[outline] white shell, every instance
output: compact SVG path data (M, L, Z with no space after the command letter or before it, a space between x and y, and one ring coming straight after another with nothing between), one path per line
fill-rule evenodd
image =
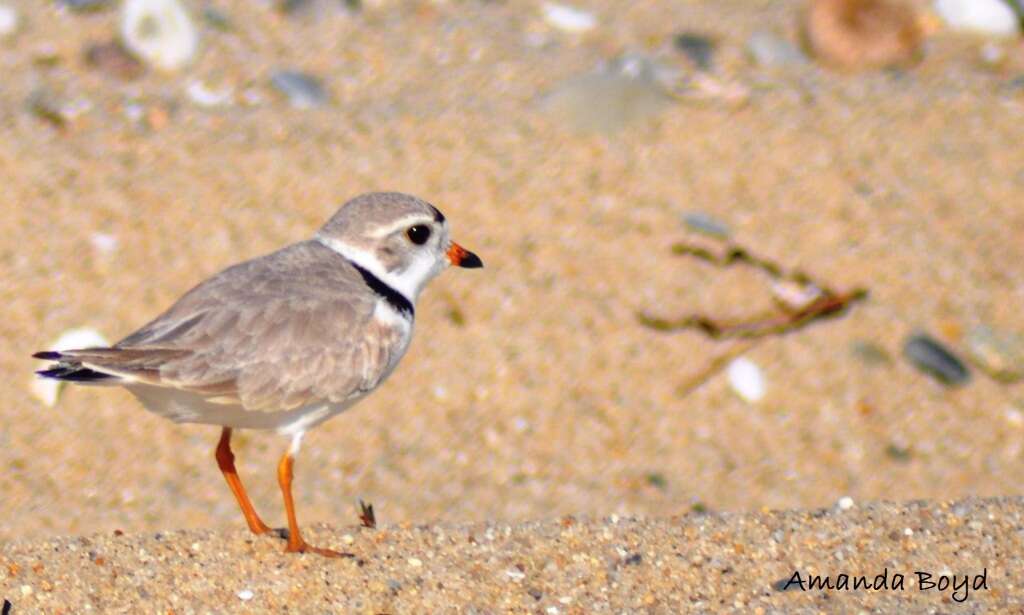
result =
M88 328L77 328L65 331L57 340L46 346L45 350L64 350L94 347L108 347L109 343L104 336L94 329ZM33 396L40 400L46 407L55 407L64 383L56 380L42 378L34 375L30 384L30 390Z
M118 249L119 241L117 237L113 235L104 233L95 233L90 236L90 242L97 253L105 256L113 253Z
M597 24L597 20L591 13L566 5L554 3L546 3L543 7L545 21L554 27L567 32L580 33L593 29Z
M0 6L0 38L4 38L15 33L20 25L20 18L18 13L14 7L4 4Z
M171 71L182 68L192 60L198 48L198 33L185 9L178 0L125 0L122 6L121 19L121 37L126 47L133 53L146 62L162 70Z
M983 34L1008 37L1017 35L1020 31L1020 23L1013 11L1003 0L935 0L934 5L935 10L952 29L972 31Z
M765 397L766 390L766 383L760 368L752 361L742 357L734 360L728 365L727 374L730 386L737 395L748 403L756 403Z
M201 80L195 79L190 81L186 89L187 96L197 105L203 107L214 107L231 105L234 100L234 93L232 88L228 85L222 85L216 88L212 87Z
M802 284L789 280L781 280L772 282L771 291L776 300L780 302L791 310L797 311L808 307L811 303L820 298L823 294L822 290L813 284Z

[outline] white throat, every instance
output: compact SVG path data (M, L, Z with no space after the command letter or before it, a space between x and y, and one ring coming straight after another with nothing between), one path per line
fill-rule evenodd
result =
M388 272L381 264L375 255L360 248L355 247L335 238L325 237L318 234L315 238L322 244L338 253L347 259L365 269L396 291L400 293L414 305L425 284L439 273L439 268L433 259L422 257L414 260L410 267L400 273Z

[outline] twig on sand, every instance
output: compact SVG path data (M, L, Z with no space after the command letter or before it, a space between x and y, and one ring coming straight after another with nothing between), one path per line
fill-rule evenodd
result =
M732 245L719 255L705 248L684 243L673 245L673 254L695 257L722 268L738 264L748 265L765 272L773 281L773 293L780 310L775 312L739 321L725 322L712 316L695 314L674 318L656 316L644 311L637 312L637 318L641 325L660 331L674 331L686 329L696 329L713 339L753 339L785 334L802 328L815 321L841 315L849 306L868 297L868 289L856 288L847 292L839 292L812 279L809 275L797 270L788 271L775 263L753 255L742 247Z

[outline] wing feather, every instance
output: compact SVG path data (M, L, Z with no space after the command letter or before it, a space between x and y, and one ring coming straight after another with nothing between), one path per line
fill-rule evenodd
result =
M373 315L377 300L355 270L339 255L316 242L302 242L268 256L231 267L195 288L159 317L109 349L90 349L60 354L91 369L158 386L169 386L192 391L218 403L237 403L248 411L285 411L319 401L342 402L373 389L389 373L408 340L404 332L378 323Z

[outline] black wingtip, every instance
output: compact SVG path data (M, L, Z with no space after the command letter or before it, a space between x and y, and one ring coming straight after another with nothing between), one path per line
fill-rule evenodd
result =
M32 357L37 359L46 360L58 360L62 358L61 353L56 351L41 351L33 354Z
M39 370L35 372L40 377L64 381L77 382L93 382L101 380L105 380L113 378L113 376L87 368L64 365L44 370Z

